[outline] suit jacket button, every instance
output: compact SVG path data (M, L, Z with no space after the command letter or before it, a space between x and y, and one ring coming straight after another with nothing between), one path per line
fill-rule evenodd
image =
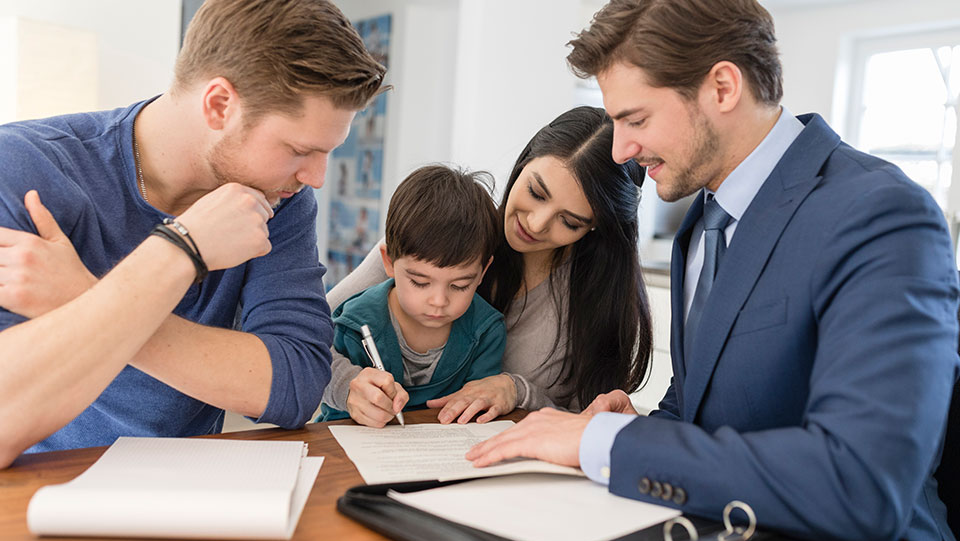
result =
M674 488L670 483L663 483L661 498L665 501L669 501L673 498Z
M662 493L662 486L660 482L654 481L652 484L652 488L649 495L654 498L659 498Z
M686 503L687 499L687 495L684 489L679 487L674 488L673 502L677 505L682 505Z
M638 491L642 494L648 494L651 489L651 483L648 477L643 477L638 484Z

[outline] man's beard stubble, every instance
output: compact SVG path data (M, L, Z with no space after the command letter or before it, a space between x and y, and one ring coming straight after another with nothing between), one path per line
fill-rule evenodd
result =
M689 157L689 162L676 173L671 183L657 183L658 197L667 202L674 202L692 194L711 183L720 173L719 157L721 150L720 139L710 121L696 108L690 110L695 120L694 145Z
M228 183L237 183L261 191L268 199L271 208L275 210L283 200L278 197L275 202L269 200L269 194L265 192L251 180L244 177L237 169L235 165L238 161L236 149L240 148L242 141L242 137L229 136L217 142L207 154L207 162L213 175L217 182L218 187Z

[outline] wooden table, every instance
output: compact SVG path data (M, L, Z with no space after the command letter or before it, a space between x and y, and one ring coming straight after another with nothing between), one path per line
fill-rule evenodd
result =
M350 420L311 424L300 430L264 429L227 433L211 437L246 440L300 440L309 443L309 456L325 456L324 462L300 520L293 539L312 540L318 539L357 540L381 540L385 538L336 512L336 500L349 488L363 483L361 476L328 429L329 425L355 424ZM30 499L41 486L67 482L81 473L102 455L106 447L21 455L10 468L0 471L0 539L5 541L35 539L26 529L26 511ZM406 423L436 423L437 410L405 412ZM519 410L501 418L517 421L527 413Z

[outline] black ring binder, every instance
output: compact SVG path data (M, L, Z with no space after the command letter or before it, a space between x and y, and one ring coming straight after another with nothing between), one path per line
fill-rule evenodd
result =
M471 481L468 479L442 482L436 481L424 481L354 486L338 499L336 508L339 512L385 536L398 541L510 541L505 538L453 522L409 506L386 496L389 490L405 493L447 486ZM689 539L714 540L732 541L747 539L738 536L746 531L734 532L733 537L723 537L730 534L721 523L693 516L680 517L689 522L697 534L692 538L684 531L672 537L673 541L685 541ZM669 521L624 536L614 541L661 541L665 540L664 529ZM757 530L749 539L753 541L792 541L786 536Z

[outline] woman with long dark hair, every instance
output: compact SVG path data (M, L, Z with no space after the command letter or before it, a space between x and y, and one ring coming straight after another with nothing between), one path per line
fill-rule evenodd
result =
M460 391L427 403L428 407L443 407L438 416L441 422L466 422L483 411L477 422L485 422L519 407L530 410L550 406L579 411L598 395L618 388L631 393L639 387L647 370L652 344L651 318L638 257L638 217L639 189L645 173L634 161L619 165L612 160L613 123L602 109L584 106L567 111L539 131L522 151L510 175L499 210L504 225L503 240L478 292L506 316L507 344L502 363L504 373L468 383ZM327 295L332 307L366 286L384 280L376 248L362 265Z

